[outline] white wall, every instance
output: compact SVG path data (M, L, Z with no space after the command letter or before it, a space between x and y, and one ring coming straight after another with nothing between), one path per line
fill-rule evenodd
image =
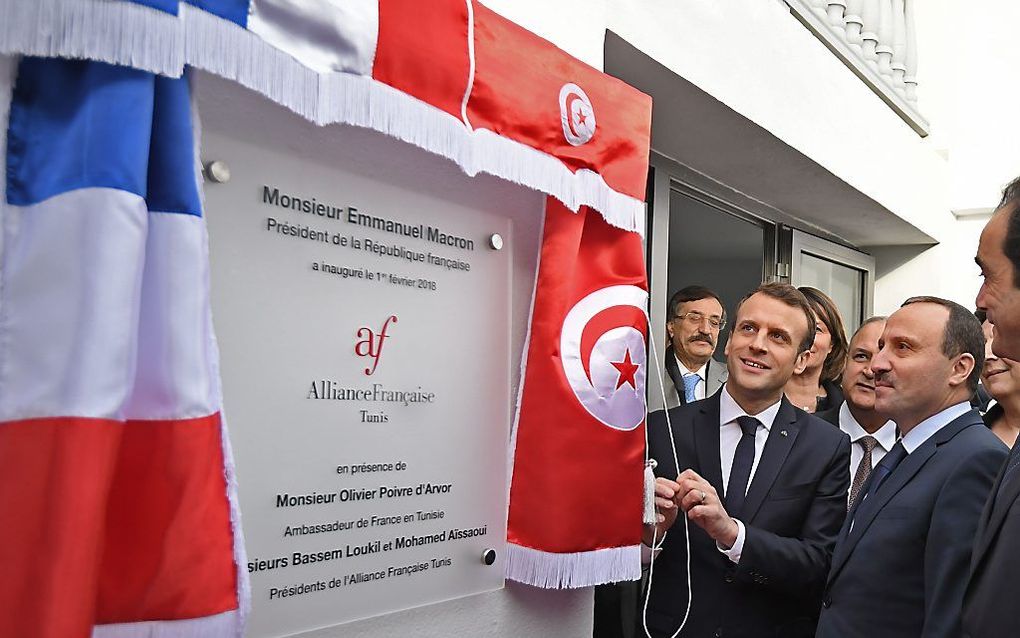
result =
M919 75L921 104L932 122L932 135L928 142L934 151L945 157L950 171L944 206L931 211L933 234L940 244L927 250L888 248L875 250L878 274L875 302L876 311L890 312L911 294L937 294L972 308L981 279L973 260L977 242L988 216L957 219L945 210L962 211L993 208L998 202L1002 187L1020 174L1020 127L1016 126L1020 84L1014 80L1020 65L1020 51L1015 44L1015 25L1020 22L1020 4L1003 0L925 0L918 3Z
M791 14L784 3L755 0L710 1L622 0L616 2L609 27L622 37L737 112L768 131L900 217L927 232L931 224L928 215L944 198L945 162L923 144L922 139Z
M987 218L961 220L950 219L947 223L940 244L930 247L908 246L872 248L876 263L876 281L874 308L876 314L889 314L898 308L907 297L918 295L933 295L946 298L972 309L980 282L979 271L973 259L976 250L978 238Z
M303 634L299 638L521 638L541 637L588 638L592 635L592 589L558 591L542 590L509 582L507 588L499 592L471 597Z
M1020 173L1020 132L1017 109L1020 104L1020 84L1016 80L1020 62L1020 51L1016 43L1016 25L1020 23L1020 4L1006 0L953 0L949 14L952 25L950 32L953 42L951 63L944 69L953 87L949 104L949 159L952 172L951 207L955 210L991 207L997 204L1002 187Z
M616 10L612 0L557 0L553 3L546 0L485 0L484 5L510 20L551 42L572 56L600 70L604 70L604 35L610 12Z

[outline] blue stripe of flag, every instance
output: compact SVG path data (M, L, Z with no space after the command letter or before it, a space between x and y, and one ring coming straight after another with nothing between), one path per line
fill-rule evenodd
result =
M249 0L184 0L185 2L212 14L235 23L246 29L249 6ZM126 0L126 1L145 6L178 16L179 0Z
M187 3L246 28L249 9L249 0L185 0Z
M25 57L21 60L11 104L8 134L7 163L7 199L10 204L27 206L71 190L92 187L117 188L145 197L154 94L154 75L142 71L91 61Z
M146 6L175 15L179 14L178 13L179 0L126 0L129 2Z
M195 169L197 160L195 155L189 82L186 76L178 79L159 76L155 77L155 94L151 141L148 168L147 208L152 211L182 213L201 216L201 206Z
M11 205L28 206L70 191L85 188L115 188L146 198L149 210L197 215L202 214L196 179L189 85L187 78L171 79L129 68L91 61L25 57L21 60L11 104L6 162L7 200Z

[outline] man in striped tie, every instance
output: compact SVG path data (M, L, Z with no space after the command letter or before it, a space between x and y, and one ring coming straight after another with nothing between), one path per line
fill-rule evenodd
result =
M818 638L843 638L848 636L954 638L961 634L961 609L971 557L971 548L980 515L1007 450L984 425L979 414L969 406L984 359L984 335L973 313L953 302L933 297L913 297L888 319L871 366L875 376L875 410L894 420L903 436L870 473L838 537L827 582L817 633Z
M886 317L874 316L862 323L850 340L848 357L842 376L841 388L845 397L844 402L816 415L838 427L851 438L850 486L848 508L852 508L875 467L894 446L898 435L895 424L875 409L875 376L871 366L873 358L879 349L878 344L885 325Z

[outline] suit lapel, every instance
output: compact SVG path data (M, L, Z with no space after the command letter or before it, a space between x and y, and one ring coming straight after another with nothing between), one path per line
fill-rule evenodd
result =
M999 475L989 496L989 501L986 505L985 512L987 519L983 516L978 532L977 542L971 564L976 567L989 547L992 539L996 536L1005 519L1008 512L1020 493L1020 480L1014 479L1005 487L1003 492L997 500L995 496L1002 481L1004 472L1009 463L1009 456L1000 470Z
M728 376L727 371L726 364L711 358L707 364L706 379L706 397L715 393L725 382Z
M731 515L751 523L779 474L800 430L795 409L784 396L779 410L771 428L759 462L750 485L741 511Z
M934 454L937 445L930 439L904 459L875 494L867 498L854 509L852 520L848 517L837 544L840 549L833 557L833 563L830 573L830 580L843 565L883 507L903 488Z
M666 350L665 361L665 368L670 379L672 380L673 386L672 390L676 395L678 400L678 404L686 404L684 385L678 366L673 347L669 346ZM666 388L667 395L670 389Z
M720 451L720 392L699 403L700 408L696 415L694 426L694 441L699 468L699 472L717 491L721 496L724 492L722 477Z
M838 539L828 579L830 583L846 562L858 543L877 516L893 497L910 482L936 452L938 446L948 441L965 428L973 425L971 413L967 413L942 428L905 458L888 477L876 493L857 505L848 517Z

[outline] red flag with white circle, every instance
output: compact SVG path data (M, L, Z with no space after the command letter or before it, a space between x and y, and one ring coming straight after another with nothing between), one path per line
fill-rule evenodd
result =
M514 464L508 527L508 578L542 587L580 587L639 578L642 523L647 317L647 281L640 235L610 226L598 213L584 206L575 214L553 198L547 198L544 231L524 377L515 436Z

